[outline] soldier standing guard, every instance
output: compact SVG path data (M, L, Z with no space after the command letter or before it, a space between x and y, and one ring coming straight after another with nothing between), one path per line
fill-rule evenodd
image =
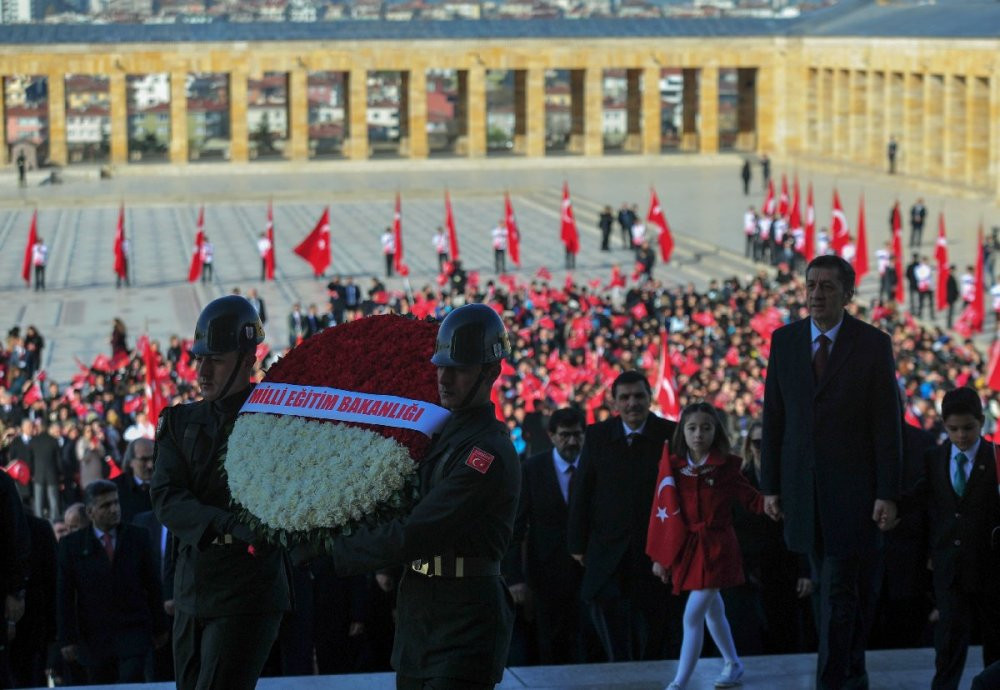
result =
M442 405L453 413L433 443L419 469L420 498L411 515L374 528L362 527L351 535L337 538L333 555L338 576L362 573L405 562L406 566L397 597L398 618L391 663L397 672L397 688L405 690L481 690L491 688L501 680L510 642L514 617L512 598L500 576L500 561L509 546L519 497L521 473L518 460L504 425L497 421L490 397L491 386L500 373L500 361L509 351L509 339L500 317L486 305L472 303L452 311L442 323L431 362L438 366L438 387Z
M156 438L156 463L150 492L156 516L176 538L175 615L173 642L177 687L185 690L224 687L228 689L253 689L277 635L283 613L291 608L287 555L280 549L254 543L254 533L230 511L231 496L221 467L236 416L253 388L250 381L257 345L265 339L262 324L252 305L242 296L230 295L214 300L204 308L197 322L192 352L197 358L197 370L203 401L167 408L160 417Z

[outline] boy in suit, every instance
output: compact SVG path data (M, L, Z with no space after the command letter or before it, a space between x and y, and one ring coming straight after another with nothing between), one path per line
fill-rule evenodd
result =
M1000 551L991 541L995 529L1000 523L1000 511L994 446L980 437L984 416L978 392L970 388L959 388L946 393L942 405L942 419L950 442L925 453L925 475L921 493L928 532L935 598L941 616L935 631L936 666L932 690L957 689L964 668L973 625L978 624L981 633L985 667L1000 659Z

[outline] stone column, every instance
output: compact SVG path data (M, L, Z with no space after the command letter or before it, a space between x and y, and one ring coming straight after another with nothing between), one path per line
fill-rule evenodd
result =
M570 135L567 148L568 152L578 154L583 152L586 129L586 118L585 114L586 100L585 70L576 69L569 71L570 89Z
M601 156L603 152L603 88L602 79L604 70L600 67L588 67L584 73L584 143L583 152L585 156Z
M923 174L926 157L926 143L924 139L924 101L925 89L923 76L907 71L904 75L903 118L903 132L902 145L907 147L900 157L900 171L907 174Z
M717 153L719 145L718 102L719 94L718 83L719 79L718 66L702 66L699 81L699 153Z
M736 149L743 151L752 151L756 149L756 105L757 101L756 94L756 68L737 68L737 90L738 94L737 107L737 126Z
M0 122L0 166L8 164L9 148L7 138L7 128L5 122ZM0 114L6 113L5 93L6 94L5 76L0 73Z
M648 155L660 153L662 147L661 114L661 105L659 85L661 70L659 66L644 68L642 73L643 77L641 100L641 152Z
M245 66L240 66L229 72L230 160L234 162L247 162L249 150L247 113L248 107L248 96L247 87L248 73Z
M823 154L830 154L833 149L833 74L831 70L821 67L818 69L817 94L819 146L819 152Z
M288 103L288 150L287 159L295 161L304 161L309 159L308 86L308 71L303 65L293 68L288 74L288 87L287 91Z
M486 156L487 146L487 107L486 84L486 68L481 65L475 65L466 71L466 114L465 133L467 138L466 145L466 154L473 158L480 158Z
M183 70L175 70L170 72L170 133L169 156L171 164L186 164L189 159L186 83L187 72Z
M775 90L774 69L773 65L763 64L757 69L755 81L755 88L757 96L756 119L756 151L761 152L774 151L776 125L778 118L778 109L781 105L781 99L776 98Z
M49 147L49 161L54 164L62 166L67 165L67 142L65 88L64 74L59 71L47 74L48 104Z
M686 68L682 70L683 80L682 103L682 129L679 150L692 152L699 150L698 139L698 112L699 100L698 96L699 88L699 69Z
M352 160L364 160L368 158L369 152L367 121L367 71L363 69L352 69L344 75L347 82L344 91L346 99L345 108L345 120L347 124L347 130L343 149L346 156Z
M922 174L940 180L944 179L944 167L947 156L946 139L942 135L942 129L944 125L945 103L944 75L924 74L924 116L923 120L925 156Z
M110 140L110 164L126 164L128 157L128 142L129 126L127 110L126 75L119 70L115 70L109 76L110 123L111 127Z
M530 157L545 157L545 114L544 87L545 69L540 67L531 67L526 70L515 71L515 109L516 117L514 151Z
M428 158L427 121L427 95L426 72L422 66L416 65L410 70L401 73L400 126L401 130L400 145L400 155L416 158Z

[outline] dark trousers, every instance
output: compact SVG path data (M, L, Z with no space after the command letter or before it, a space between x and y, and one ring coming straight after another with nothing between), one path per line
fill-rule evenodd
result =
M476 684L465 680L449 678L416 678L397 674L396 685L397 690L491 690L496 686L493 684Z
M535 614L537 634L539 663L543 665L578 664L587 662L586 643L587 638L592 636L592 626L585 608L579 598L579 588L568 586L561 590L553 591L547 588L536 591L535 602Z
M124 276L116 274L116 288L120 288L123 282L126 287L129 287L128 264L127 259L124 263Z
M874 546L864 553L845 557L835 557L815 554L811 556L813 571L819 573L820 584L819 639L817 678L817 688L835 690L841 688L868 688L868 679L865 667L865 650L877 600L880 552Z
M895 287L892 282L888 271L887 271L879 276L879 299L887 302L893 299Z
M749 258L753 257L756 258L755 246L755 235L752 233L748 234L745 234L745 257Z
M676 658L679 644L672 644L680 639L681 611L680 598L671 596L667 587L655 580L641 587L620 586L616 580L608 583L595 598L587 602L593 624L608 661L653 660L667 658ZM652 588L655 583L660 590Z
M917 245L921 244L922 240L923 225L921 224L919 225L911 225L910 244L912 247L916 247Z
M974 625L978 624L982 640L984 668L1000 661L1000 597L993 595L970 594L951 588L935 588L935 596L940 618L935 627L935 674L931 686L933 690L957 690L963 672Z
M148 679L143 675L146 663L146 655L136 656L110 660L98 665L84 667L89 685L100 685L122 683L140 683Z
M213 266L212 262L205 262L202 267L201 280L202 283L207 283L211 281L213 276Z
M610 251L610 242L611 226L609 225L607 226L601 226L601 251Z
M569 251L565 251L565 269L575 269L576 263L576 255Z
M501 249L494 249L494 260L495 272L499 274L505 272L505 250Z
M266 259L262 257L261 262L261 281L265 281L267 272L267 263Z
M922 318L925 301L927 304L930 319L934 317L934 313L933 292L929 290L924 291L919 291L917 318Z
M394 259L394 253L388 253L384 255L385 257L385 269L386 277L392 277L393 273Z
M438 260L439 272L444 272L449 259L448 253L437 253Z
M179 690L219 688L224 687L230 690L253 690L278 633L282 614L240 615L211 618L199 618L178 610L175 616L173 635L176 683Z
M45 290L45 265L34 265L35 290Z
M947 309L947 328L952 328L954 307L954 301L949 301Z

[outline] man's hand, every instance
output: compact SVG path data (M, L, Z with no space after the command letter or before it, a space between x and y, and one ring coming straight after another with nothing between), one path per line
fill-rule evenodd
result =
M348 637L356 637L365 634L365 623L356 621L350 624L349 628Z
M383 573L376 573L375 578L377 585L384 592L391 592L395 586L394 578L390 575Z
M581 565L581 566L584 565L584 554L571 554L571 557Z
M24 600L22 597L11 594L7 594L5 600L4 612L6 621L17 624L23 616L25 608Z
M873 519L881 531L887 531L895 527L899 521L897 517L897 507L895 502L889 500L877 499L874 504Z
M173 599L164 601L163 607L166 614L171 617L175 615L175 604Z
M814 587L812 580L808 578L799 578L796 583L796 595L798 599L804 598L812 594Z
M72 662L76 661L77 657L77 645L73 644L61 648L61 654L63 658L67 661Z
M528 588L525 583L517 583L508 587L515 605L523 605L527 598Z
M780 499L779 495L764 495L764 513L773 520L776 521L782 520L784 516L780 506Z

